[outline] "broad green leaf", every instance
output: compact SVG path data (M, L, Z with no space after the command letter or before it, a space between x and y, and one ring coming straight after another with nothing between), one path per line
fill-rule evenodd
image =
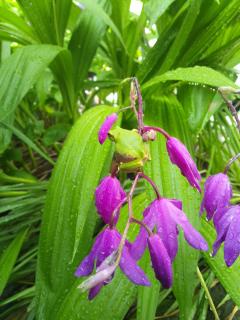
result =
M181 86L178 90L178 98L183 106L187 119L187 123L190 129L194 133L199 133L203 128L206 123L210 117L209 112L212 101L216 93L207 87L197 86L192 86L187 85ZM220 103L217 105L220 107Z
M152 0L148 0L144 6L144 10L146 13L148 18L154 23L168 8L175 0L162 0L158 1Z
M83 80L87 78L88 72L101 40L106 31L106 24L101 15L98 15L95 11L86 9L80 13L80 17L74 30L69 44L69 50L71 51L73 62L74 68L73 73L75 89L77 90L82 86ZM109 6L106 0L101 0L98 5L104 7L106 10Z
M104 10L100 4L95 0L75 0L79 3L80 3L86 7L84 10L86 10L86 9L90 11L94 14L95 17L99 17L107 26L109 26L118 38L124 49L125 47L125 45L123 40L121 34L116 26L113 22L110 17Z
M110 141L106 141L102 146L98 143L97 134L100 126L105 118L109 113L113 112L113 107L94 107L84 114L76 123L70 133L64 146L54 170L49 187L43 217L40 240L37 276L37 289L36 300L38 319L49 319L53 309L59 310L59 308L72 286L75 280L74 273L76 267L79 262L89 250L91 244L91 240L97 216L95 212L93 200L94 192L100 178L108 172L111 160L111 145Z
M24 230L19 233L6 249L3 253L0 258L0 295L1 295L6 285L11 274L11 272L15 263L21 248L27 232L27 230Z
M21 43L27 44L35 42L34 35L32 31L30 26L28 26L26 22L16 14L10 11L5 8L0 8L0 37L7 38L7 40L12 41L14 40Z
M78 114L75 98L76 100L76 94L74 90L73 79L73 65L72 56L69 50L65 49L67 50L62 50L56 58L51 64L51 68L55 77L56 77L63 99L63 105L66 110L66 112L69 116L70 120L71 119L77 120Z
M64 37L67 24L69 18L72 1L70 0L57 0L59 1L37 0L32 1L26 0L17 0L24 13L29 20L33 28L35 33L38 37L38 40L43 43L49 43L58 45L63 46L64 42Z
M219 72L215 70L208 67L202 66L197 66L189 68L177 68L179 69L169 71L161 75L156 76L142 86L143 91L161 84L167 81L181 81L196 84L208 85L213 87L230 86L228 87L238 88L238 86L231 80Z
M181 53L181 51L185 44L188 38L194 24L199 13L200 8L202 1L200 0L192 0L190 3L188 10L178 33L170 47L162 64L160 68L159 73L163 73L171 69L175 62L177 58Z
M161 136L151 143L151 156L152 160L148 163L145 171L153 180L159 188L161 193L164 197L175 198L182 200L183 204L183 208L192 224L198 229L199 219L198 213L199 209L199 195L188 183L184 177L180 173L179 169L170 162L166 149L166 139ZM179 248L177 256L174 263L174 279L173 290L178 302L180 310L180 319L184 319L188 320L191 312L193 300L194 289L197 283L195 272L198 260L199 253L188 245L184 239L181 231L179 238ZM145 116L145 123L161 127L168 131L171 135L177 137L191 149L191 143L188 130L181 105L176 100L174 96L145 100L146 109ZM139 288L139 304L143 307L142 315L148 314L152 316L148 319L154 319L157 306L156 289L150 290L148 288ZM150 200L154 199L154 194L151 189L149 189Z
M175 3L177 8L174 9L178 11L171 15L166 14L169 23L165 23L163 17L161 17L159 23L161 27L159 33L157 40L154 46L148 50L145 58L143 62L139 67L139 69L136 75L140 82L145 82L153 77L158 71L168 52L169 47L176 37L181 27L184 16L189 5L188 1L181 2L176 1Z
M0 69L0 80L1 84L0 93L0 120L4 120L9 115L14 112L15 109L20 102L39 77L44 70L54 58L58 55L62 48L50 45L30 45L23 48L19 49L2 63Z
M6 123L4 124L12 126L14 119L14 111L25 95L34 84L48 65L59 53L62 49L60 47L49 45L30 45L18 50L8 58L3 61L0 67L0 80L1 84L0 93L0 121ZM0 127L0 151L3 152L11 141L11 135L10 131Z
M235 22L238 17L239 13L239 0L233 0L231 1L223 1L222 10L210 10L209 6L208 1L203 1L202 11L197 22L196 27L195 33L188 43L189 47L188 48L181 58L179 62L179 66L191 66L197 62L204 59L208 53L209 49L218 37L222 43L222 36L225 29L230 25ZM206 21L209 17L210 13L210 20ZM215 7L211 4L213 9ZM216 51L219 48L215 48ZM201 26L201 28L198 27Z
M122 320L135 300L137 294L137 290L136 286L132 284L120 270L117 270L112 282L103 288L97 297L91 302L87 300L87 295L80 293L77 287L80 281L76 280L70 291L57 314L57 320L68 320L69 318L72 320L96 320L96 318L100 320L112 319L117 320ZM146 205L146 195L143 193L133 199L133 210L137 218L141 218L143 210ZM120 219L117 226L120 232L123 232L128 212L128 208L126 204L121 211ZM131 226L128 239L132 242L140 228L135 224Z
M52 2L53 8L53 13L55 18L56 16L56 23L55 21L56 26L58 41L61 45L63 45L65 33L69 17L72 4L72 0L62 0L58 1Z
M232 266L233 267L228 268L224 262L223 247L222 246L215 257L211 257L209 253L204 253L204 257L206 261L217 277L227 292L238 307L240 307L240 292L239 288L240 280L240 260L236 261ZM202 222L201 232L209 244L210 249L211 248L216 238L216 233L212 225L208 222L202 219L201 224Z
M37 37L40 42L46 43L57 44L61 44L58 38L57 19L56 12L55 12L56 1L40 0L28 1L30 0L17 0L18 3L22 9L25 15L29 20L34 30Z

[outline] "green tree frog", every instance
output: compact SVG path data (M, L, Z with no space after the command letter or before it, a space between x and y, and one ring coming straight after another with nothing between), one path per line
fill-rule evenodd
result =
M140 170L143 166L146 161L150 159L149 144L146 142L144 142L141 136L137 130L129 130L123 129L118 126L110 130L108 134L110 139L115 142L115 151L114 158L117 163L120 170L127 172L134 172Z

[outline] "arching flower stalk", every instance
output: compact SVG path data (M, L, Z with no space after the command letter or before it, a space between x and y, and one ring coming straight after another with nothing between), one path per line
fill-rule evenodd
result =
M206 251L208 247L207 243L197 230L195 230L188 220L186 215L182 210L182 204L180 200L163 198L154 182L144 172L144 164L150 160L149 143L156 139L156 133L162 134L166 139L166 146L171 162L179 167L182 173L193 187L201 191L199 183L201 178L196 166L187 149L179 140L170 136L164 129L144 125L143 118L143 103L139 85L137 79L133 78L131 84L130 97L132 110L136 116L138 128L133 130L122 129L116 125L117 114L113 113L106 118L99 131L98 138L101 145L108 138L115 143L115 150L112 168L109 176L103 178L95 192L95 202L98 213L106 225L96 238L95 242L88 256L83 259L75 274L78 277L93 275L79 285L80 290L89 290L89 299L93 299L100 291L102 287L111 282L115 272L118 267L134 284L146 286L151 285L145 273L136 263L148 247L156 278L161 282L164 287L169 288L173 282L172 264L178 251L178 228L182 229L187 242L196 249ZM144 210L142 220L135 219L133 211L132 201L139 179L144 179L151 185L155 192L157 198ZM130 191L126 194L117 177L118 171L130 172L135 174ZM121 207L126 203L128 207L128 218L122 235L117 229L117 224ZM134 222L140 225L140 230L135 240L131 243L127 240L128 232ZM138 108L135 107L138 100Z

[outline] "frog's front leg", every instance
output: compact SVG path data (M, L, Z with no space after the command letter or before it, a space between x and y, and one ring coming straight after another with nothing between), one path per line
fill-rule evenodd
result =
M140 171L142 168L144 164L144 161L140 159L136 159L125 163L121 162L119 165L119 169L122 171L127 172L133 172Z

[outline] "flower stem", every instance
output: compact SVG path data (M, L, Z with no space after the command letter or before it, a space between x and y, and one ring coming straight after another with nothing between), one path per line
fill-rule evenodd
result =
M119 245L118 252L118 256L116 260L116 265L118 265L120 261L122 252L123 250L127 235L131 222L132 217L133 219L132 201L133 194L140 176L140 172L136 175L129 193L127 198L128 204L128 219L123 233L122 238Z
M204 290L208 299L210 307L214 315L215 319L216 320L220 320L220 318L219 317L213 301L210 293L208 289L202 274L199 268L197 266L197 275Z
M160 193L159 192L158 188L152 179L151 179L143 173L141 171L140 176L140 177L144 179L150 183L154 190L158 199L158 201L161 197Z
M170 137L170 135L163 129L158 127L150 126L144 126L143 128L143 132L147 132L148 131L153 130L160 133L165 136L165 138L169 139Z
M223 99L228 107L230 111L236 122L237 127L239 131L240 134L240 120L236 109L232 103L232 101L228 99L224 93L219 89L220 90L218 90Z
M224 172L224 174L227 174L229 170L231 165L239 158L240 158L240 153L238 153L238 154L231 158L225 167Z
M133 217L131 218L131 222L136 223L140 225L145 228L148 233L149 237L150 236L154 234L152 232L149 228L144 222Z
M138 121L138 114L135 103L136 99L135 93L134 86L133 82L131 82L130 95L131 107Z
M138 99L138 109L137 116L138 120L139 132L141 135L143 132L143 126L144 128L143 119L143 115L144 117L143 110L143 102L141 93L140 88L138 81L136 77L133 77L132 79L134 84Z
M132 106L126 106L128 107L124 107L118 110L117 113L117 114L121 112L125 112L124 111L132 108Z
M112 214L111 219L109 225L111 229L114 225L114 219L120 209L125 202L127 202L127 197L124 197L118 205L114 210Z

